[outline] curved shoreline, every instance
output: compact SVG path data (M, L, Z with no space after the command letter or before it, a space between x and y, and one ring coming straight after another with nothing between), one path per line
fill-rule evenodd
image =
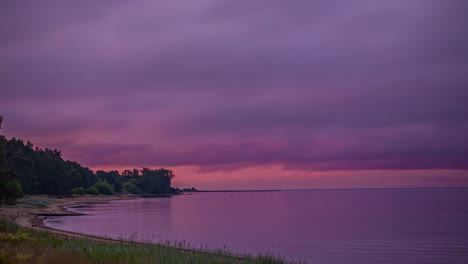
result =
M113 239L79 233L55 229L45 225L44 220L41 216L65 216L82 215L82 214L70 211L66 208L74 205L94 203L100 203L118 200L123 200L134 199L137 197L131 196L111 196L107 197L89 196L73 196L75 197L60 198L56 198L54 203L41 208L13 207L0 207L0 217L14 222L22 227L38 231L43 231L70 238L87 238L102 241L118 241Z
M70 211L66 208L76 205L102 203L118 200L124 200L137 199L139 196L113 196L105 197L87 196L78 196L63 198L54 198L56 202L41 208L0 207L0 217L14 222L24 228L40 232L47 232L64 238L73 239L89 239L94 241L112 243L126 243L142 245L175 249L187 252L226 256L228 255L208 250L184 248L168 245L154 243L117 239L112 238L61 230L50 227L45 224L44 219L40 216L78 216L83 214ZM236 259L249 259L253 256L238 254L240 255L230 253L229 257Z

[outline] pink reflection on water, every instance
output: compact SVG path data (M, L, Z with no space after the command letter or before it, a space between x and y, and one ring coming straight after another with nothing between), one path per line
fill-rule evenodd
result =
M49 218L46 223L55 228L90 234L114 237L130 237L133 233L143 240L149 238L156 242L163 240L185 240L193 247L206 246L210 248L220 248L226 246L234 251L248 253L272 253L296 259L303 259L312 263L468 263L468 206L468 189L395 189L391 190L331 190L224 193L201 193L163 198L157 198L117 201L73 209L89 215L82 216Z

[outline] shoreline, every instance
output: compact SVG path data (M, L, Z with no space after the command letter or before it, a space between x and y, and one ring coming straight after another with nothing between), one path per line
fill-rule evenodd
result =
M139 198L136 196L113 196L103 197L91 195L76 196L62 198L58 198L51 196L39 196L31 196L34 197L44 197L54 199L54 203L47 205L44 207L22 207L17 205L15 206L0 207L0 218L12 221L22 227L33 230L46 232L69 238L86 238L100 241L115 242L119 240L102 237L67 231L60 230L49 227L45 224L43 217L52 216L77 216L82 214L70 211L66 207L82 204L103 203L118 200L129 200Z
M55 199L55 202L44 207L37 208L21 207L16 206L8 207L0 207L0 219L9 220L24 228L39 232L46 232L53 235L67 239L88 239L96 242L113 243L121 243L137 245L151 246L161 248L166 248L185 252L226 257L239 260L253 260L251 256L243 254L232 253L226 252L226 254L209 250L191 248L187 248L148 242L117 239L106 237L56 229L45 225L44 219L40 216L78 216L83 214L70 211L65 208L75 205L84 204L103 203L118 200L130 200L140 198L139 196L119 196L99 197L92 195L75 196L62 198L56 198L52 196L34 195L30 197L45 197ZM19 217L17 214L19 211Z

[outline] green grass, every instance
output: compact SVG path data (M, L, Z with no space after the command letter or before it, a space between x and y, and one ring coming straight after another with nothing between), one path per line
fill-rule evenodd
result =
M22 198L17 201L17 206L22 207L30 208L34 208L41 207L41 208L46 207L51 204L53 204L55 203L55 199L47 197L33 196L29 196L31 197L26 197Z
M147 244L123 241L113 242L102 242L90 239L67 238L59 236L46 232L39 232L23 228L4 220L0 220L0 264L15 263L74 263L78 264L87 263L105 264L110 263L126 264L127 263L139 263L143 264L147 263L182 264L208 264L206 263L219 264L229 263L238 264L278 264L287 263L284 259L271 256L238 256L225 250L208 252L177 248L165 245L151 245Z

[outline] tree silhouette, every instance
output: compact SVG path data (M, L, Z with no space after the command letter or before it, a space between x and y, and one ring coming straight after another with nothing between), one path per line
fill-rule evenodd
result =
M171 188L171 182L174 177L173 171L164 168L158 169L148 168L125 170L121 174L117 171L97 171L96 173L76 162L63 159L61 151L53 149L35 147L31 142L24 142L23 140L14 138L8 139L0 134L0 201L11 201L21 196L23 192L27 194L43 194L60 195L83 194L84 192L92 194L110 194L118 192L162 194L167 193L180 193L180 189ZM0 128L4 119L0 115Z

